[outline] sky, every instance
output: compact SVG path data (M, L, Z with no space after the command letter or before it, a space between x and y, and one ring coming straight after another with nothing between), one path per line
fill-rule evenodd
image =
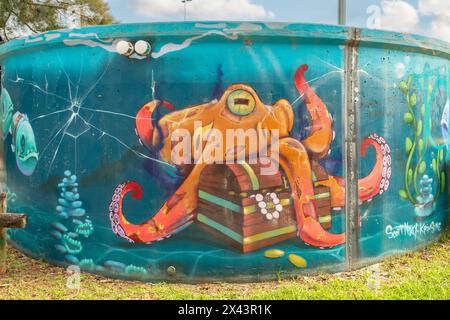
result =
M167 21L184 21L184 8L186 7L187 20L239 20L295 22L333 24L337 24L337 8L338 0L192 0L185 5L179 0L107 0L110 5L112 13L116 19L123 23ZM450 0L347 0L347 25L352 26L374 28L419 34L436 38L450 42Z

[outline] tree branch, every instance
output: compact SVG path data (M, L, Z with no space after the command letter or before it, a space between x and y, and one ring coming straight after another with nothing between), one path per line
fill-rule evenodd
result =
M8 15L6 19L5 20L5 24L3 30L4 38L4 42L6 42L10 40L8 36L6 31L7 25L8 22L12 14L10 13L12 12L8 12Z
M11 5L10 0L6 0L9 11L9 13L15 16L16 16L17 19L33 32L36 33L38 32L26 22L22 20L18 14L12 9Z
M114 18L111 17L107 3L103 0L87 1L89 0L49 0L45 1L27 0L14 1L6 0L0 0L2 3L4 25L0 26L0 32L5 35L5 39L9 40L15 36L14 28L19 27L20 34L20 27L25 28L34 33L46 31L53 28L63 28L69 24L73 19L79 20L82 25L103 24L109 22L114 22ZM11 17L14 17L14 24L11 24ZM8 22L13 28L7 28ZM75 9L80 7L80 11Z

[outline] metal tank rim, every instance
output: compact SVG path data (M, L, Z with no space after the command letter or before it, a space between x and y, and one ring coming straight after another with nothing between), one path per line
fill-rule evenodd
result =
M258 30L254 29L240 29L240 33L244 36L286 38L296 37L318 43L326 41L330 43L345 44L352 40L354 33L359 35L358 44L369 47L373 46L428 54L450 59L450 43L434 38L411 34L372 29L320 24L307 24L292 22L224 21L195 21L191 22L164 22L120 24L100 26L92 26L72 29L54 30L12 40L0 46L0 63L5 59L15 54L28 50L38 50L55 46L63 43L63 39L69 39L71 34L83 35L83 40L94 40L100 38L121 38L128 39L148 37L177 36L181 37L201 35L209 30L231 30L244 27L258 26Z

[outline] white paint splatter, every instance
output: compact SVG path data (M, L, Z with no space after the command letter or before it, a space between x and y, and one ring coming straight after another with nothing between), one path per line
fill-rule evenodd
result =
M151 54L152 58L156 59L168 53L182 50L190 46L193 41L206 37L213 34L220 35L225 37L229 39L236 40L237 36L233 35L229 35L224 32L217 30L211 30L201 35L197 36L196 36L186 39L183 43L179 44L171 43L166 44L163 46L161 48L158 52L154 52Z
M396 76L398 79L403 78L406 72L406 68L405 64L400 62L395 65L395 72Z
M25 39L25 43L34 43L39 42L44 40L44 38L39 36L40 37L34 38L29 37Z
M196 23L195 26L197 28L218 29L222 29L226 28L227 25L224 23L213 24L201 23Z
M159 51L151 53L151 57L155 59L159 58L169 53L182 50L190 46L195 41L211 35L218 35L233 40L237 40L240 33L241 34L251 32L257 32L262 30L262 26L257 24L245 22L247 23L242 23L235 28L225 28L227 24L203 24L197 23L195 27L208 28L215 28L219 27L224 30L212 29L200 35L194 36L185 40L181 44L172 43L168 43L162 46ZM123 39L109 40L100 40L97 35L93 33L89 34L70 33L68 37L79 37L77 38L95 37L98 41L90 39L67 39L63 41L66 45L70 46L83 45L91 47L99 47L105 50L113 53L117 53L116 48L116 44ZM145 57L134 54L128 58L137 59L145 59Z
M87 34L79 33L71 33L70 32L69 37L78 37L80 38L93 37L97 39L99 39L97 34L95 33L85 33Z
M105 43L100 43L93 40L72 39L66 39L63 41L66 45L70 46L83 45L91 47L99 47L107 51L112 52L116 52L116 43L121 40L117 40L109 44Z
M116 46L118 42L122 40L123 39L117 39L112 42L103 42L105 43L95 41L93 40L71 39L66 39L63 41L66 45L71 46L83 45L91 47L99 47L109 52L113 53L117 53ZM135 54L132 55L128 57L128 58L141 60L147 58L146 57Z
M257 24L245 22L243 23L241 23L238 27L234 28L232 28L224 29L225 32L232 33L233 35L237 35L242 33L253 32L261 31L262 30L262 26Z
M27 37L24 39L25 43L35 43L45 41L47 42L61 37L61 34L59 33L45 33L38 36L31 36Z
M193 41L206 37L213 34L222 36L228 39L234 40L238 39L239 34L250 32L254 32L262 30L262 26L256 24L250 23L241 23L238 27L234 28L223 29L223 31L219 30L212 30L208 31L201 35L196 36L186 39L182 44L169 43L165 45L157 52L152 53L151 56L156 59L162 56L171 52L183 50L191 45Z
M286 28L289 24L290 23L282 23L278 22L274 22L272 23L265 23L265 24L269 29L273 29L277 30L278 29L282 29Z
M45 41L49 41L57 39L61 37L61 34L57 33L52 33L54 34L46 34L44 35L45 39Z

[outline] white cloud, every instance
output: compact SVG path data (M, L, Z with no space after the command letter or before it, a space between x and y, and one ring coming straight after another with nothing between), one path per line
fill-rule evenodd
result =
M426 16L431 16L432 20L431 22L431 26L429 31L431 36L445 41L450 42L450 1L446 0L419 0L418 9L420 14Z
M445 41L450 42L450 14L448 13L445 15L440 15L434 18L431 24L431 36Z
M383 29L400 32L415 33L419 33L423 34L450 42L450 0L419 0L417 8L405 0L381 0L381 14L379 20L379 24L375 27ZM431 19L429 26L423 19L423 17L430 17Z
M380 18L380 27L383 29L395 31L400 32L414 32L419 22L419 15L415 7L405 1L399 0L383 0L381 3L382 10L382 14Z
M187 20L265 20L274 18L274 13L265 9L262 5L253 4L251 0L194 0L187 3ZM169 20L182 17L184 13L184 4L179 0L131 0L131 8L139 15L151 18Z
M419 0L418 8L421 15L433 15L438 16L448 14L450 14L450 1L446 0Z

